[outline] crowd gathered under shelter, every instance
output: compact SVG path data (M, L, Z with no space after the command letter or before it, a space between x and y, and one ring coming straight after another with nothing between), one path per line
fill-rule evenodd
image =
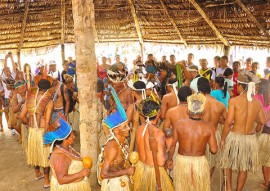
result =
M194 63L194 55L189 53L186 60L178 61L174 55L169 56L169 61L163 55L160 62L150 53L144 63L140 55L132 62L133 68L129 71L127 66L121 59L120 55L116 55L114 64L110 58L103 57L97 61L97 98L100 106L104 112L102 123L102 130L106 137L98 158L97 171L97 179L102 191L153 191L157 190L170 191L211 191L211 178L216 167L223 169L223 185L227 191L232 191L232 171L238 171L236 191L242 191L246 182L248 171L262 170L264 181L258 187L267 190L269 185L270 165L270 109L270 86L269 82L270 68L270 57L266 57L266 63L253 62L253 58L248 58L244 64L234 60L231 68L227 56L213 56L214 67L210 69L208 59L201 58L198 63ZM4 67L1 77L1 103L3 107L1 111L6 117L12 135L18 134L20 142L25 153L27 164L34 166L36 181L44 178L44 188L49 188L53 191L90 191L91 187L88 179L94 177L85 165L86 161L81 156L72 146L79 125L78 98L78 92L76 72L76 61L70 58L63 63L63 72L58 71L54 59L47 64L40 61L35 70L25 63L22 72L14 61L12 53L8 53L5 58ZM264 75L258 72L259 66L264 68ZM10 58L13 69L7 67L7 63ZM3 133L3 125L0 130ZM50 168L52 175L50 179Z

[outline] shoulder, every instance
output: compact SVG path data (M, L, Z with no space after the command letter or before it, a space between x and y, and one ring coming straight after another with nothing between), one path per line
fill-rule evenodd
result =
M63 164L66 163L70 163L71 161L71 159L70 158L66 156L66 154L56 151L53 151L52 156L51 154L50 162L54 165L57 163Z

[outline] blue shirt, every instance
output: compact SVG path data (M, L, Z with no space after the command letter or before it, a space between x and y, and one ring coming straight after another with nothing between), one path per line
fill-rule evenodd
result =
M228 103L230 96L228 91L227 91L225 99L224 97L223 99L224 95L222 90L213 90L210 95L214 97L215 97L215 99L222 103L226 106L227 109L228 107Z

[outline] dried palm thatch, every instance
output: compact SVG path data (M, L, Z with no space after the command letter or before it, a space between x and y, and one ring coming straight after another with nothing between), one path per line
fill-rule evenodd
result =
M190 45L204 44L209 45L218 45L223 44L227 46L234 45L257 46L270 47L270 0L94 0L95 8L96 38L96 42L121 42L128 41L176 43ZM0 50L11 49L24 49L41 47L74 42L73 18L72 13L72 0L0 0Z

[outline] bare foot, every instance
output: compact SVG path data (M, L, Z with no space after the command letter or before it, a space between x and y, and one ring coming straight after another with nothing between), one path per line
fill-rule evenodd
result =
M43 178L44 178L44 174L40 172L41 173L37 174L35 180L37 181Z
M265 190L269 189L266 187L268 187L265 183L261 183L260 186L262 188Z
M44 183L43 187L45 188L49 188L50 186L50 180L48 180L44 179Z

